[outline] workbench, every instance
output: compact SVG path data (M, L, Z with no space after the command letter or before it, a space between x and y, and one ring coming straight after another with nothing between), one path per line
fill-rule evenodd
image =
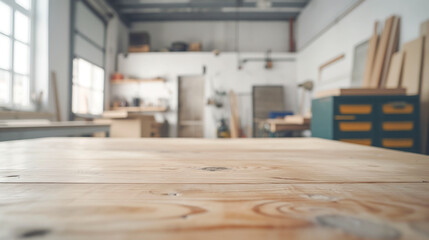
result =
M65 122L38 122L25 124L13 125L9 125L0 123L0 141L16 140L23 139L28 139L48 137L61 137L74 136L91 135L95 133L102 132L109 133L110 124L102 123L97 123L81 121L67 121Z
M264 239L429 239L429 157L417 154L313 138L277 139L107 139L85 138L48 138L42 139L4 142L0 143L0 239L217 239Z
M293 123L287 122L283 119L267 119L267 120L263 122L263 127L269 132L269 136L272 137L276 137L293 136L294 131L295 132L300 132L302 133L303 131L310 130L310 123Z

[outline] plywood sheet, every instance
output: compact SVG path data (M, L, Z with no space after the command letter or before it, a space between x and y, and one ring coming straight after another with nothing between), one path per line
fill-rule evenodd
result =
M407 89L407 95L416 95L420 93L421 79L421 73L423 53L423 45L424 37L420 37L412 41L408 42L403 45L403 50L405 54L404 61L402 76L401 86Z
M380 86L383 68L386 56L387 49L394 19L394 15L390 17L386 20L384 28L381 35L379 44L377 48L376 56L375 57L373 69L371 74L370 87L374 88L378 88Z
M393 54L387 77L385 88L397 88L400 86L401 80L401 76L403 67L404 53L402 52L398 52L394 54Z

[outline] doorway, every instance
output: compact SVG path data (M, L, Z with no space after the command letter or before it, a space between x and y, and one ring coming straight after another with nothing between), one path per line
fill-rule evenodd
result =
M205 104L204 91L204 77L199 75L194 76L180 76L178 84L178 137L200 138L204 138L204 108Z

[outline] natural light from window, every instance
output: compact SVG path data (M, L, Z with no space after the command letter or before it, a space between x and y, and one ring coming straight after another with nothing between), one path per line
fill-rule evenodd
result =
M32 11L31 10L32 0L0 0L0 106L14 109L17 108L26 108L30 107L31 72L31 50L32 42L31 34L32 30L31 27Z
M104 70L101 68L91 63L80 58L75 58L73 61L73 86L72 107L73 113L78 114L85 114L98 115L103 112L104 80Z

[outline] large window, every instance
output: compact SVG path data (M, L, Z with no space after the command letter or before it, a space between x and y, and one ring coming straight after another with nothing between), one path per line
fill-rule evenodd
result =
M84 115L98 115L102 113L104 104L104 83L105 76L104 72L106 23L90 5L84 0L73 0L74 15L73 44L73 57L72 96L72 110L73 114Z
M103 113L103 104L104 82L104 70L101 68L85 60L76 57L73 61L73 99L72 108L74 113L79 114L90 114L97 115Z
M30 98L31 76L32 70L31 66L32 48L32 0L0 0L0 106L12 108L30 108Z

